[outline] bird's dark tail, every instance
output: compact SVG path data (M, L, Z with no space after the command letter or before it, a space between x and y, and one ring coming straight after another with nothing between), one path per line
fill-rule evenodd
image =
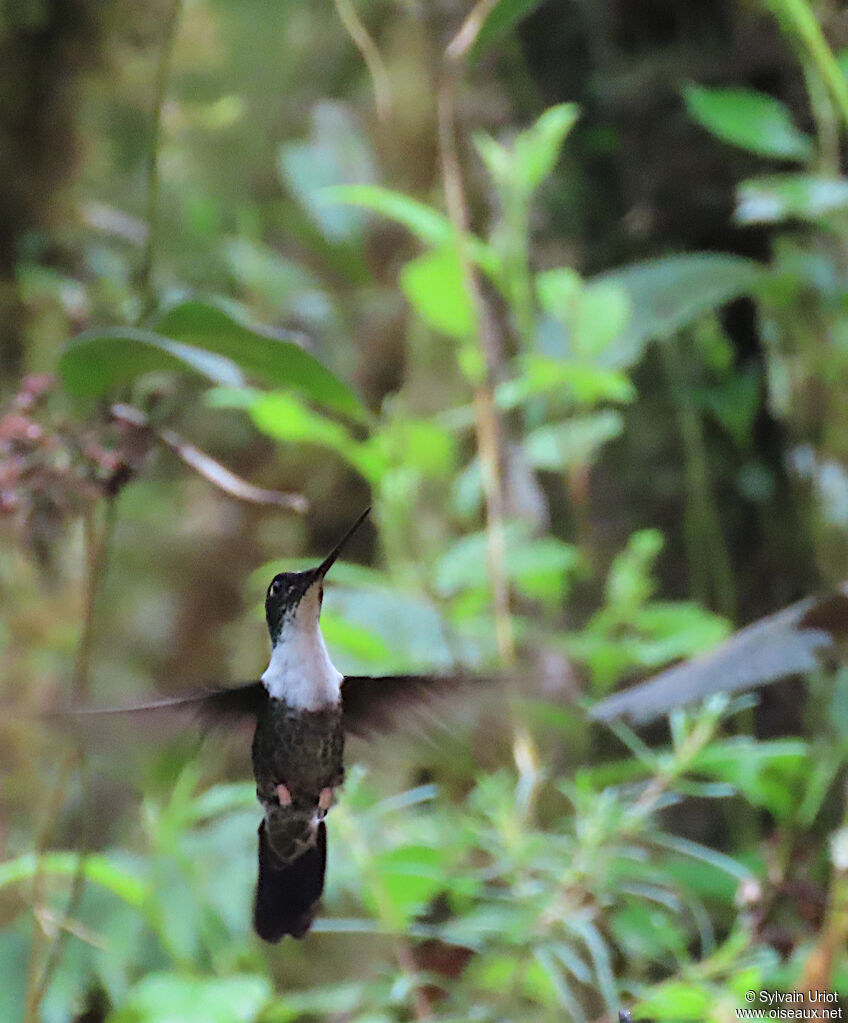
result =
M326 860L326 830L324 821L320 821L317 826L315 843L290 862L281 861L268 840L265 819L259 827L259 868L254 910L254 927L258 935L267 942L276 943L286 935L296 938L303 938L312 924L316 907L323 891Z

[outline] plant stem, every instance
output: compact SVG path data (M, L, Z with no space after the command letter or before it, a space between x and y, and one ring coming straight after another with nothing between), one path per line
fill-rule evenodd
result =
M138 285L141 303L140 318L142 322L152 314L156 303L153 277L154 263L159 240L159 200L160 188L159 155L162 133L162 117L169 81L176 32L183 0L173 0L166 20L163 40L158 56L154 85L150 146L147 161L147 200L146 207L147 232L138 279Z
M378 119L385 122L392 113L391 87L386 68L376 44L358 15L351 0L334 0L336 10L343 25L360 54L370 74L373 88Z
M811 5L805 0L767 0L767 4L783 27L795 36L821 74L848 128L848 81L842 71L825 37L817 17Z

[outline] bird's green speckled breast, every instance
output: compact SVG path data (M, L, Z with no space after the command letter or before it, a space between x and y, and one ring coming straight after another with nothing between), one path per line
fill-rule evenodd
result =
M340 786L344 777L344 736L340 705L315 711L306 711L293 708L280 699L269 698L257 722L252 749L254 771L259 799L265 805L277 803L276 788L278 784L285 784L292 796L293 809L314 809L322 788Z

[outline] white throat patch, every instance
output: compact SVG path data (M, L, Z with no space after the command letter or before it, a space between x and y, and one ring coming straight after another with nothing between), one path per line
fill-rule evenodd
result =
M273 648L269 664L260 678L271 697L284 700L290 706L305 710L315 710L339 704L343 676L333 665L326 647L316 616L314 623L302 624L292 621L285 623Z

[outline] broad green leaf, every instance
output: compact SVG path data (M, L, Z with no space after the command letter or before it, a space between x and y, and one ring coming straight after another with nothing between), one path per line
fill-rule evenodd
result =
M540 5L541 0L498 0L490 11L479 30L471 50L472 59L478 59L491 47L496 44L527 15Z
M310 138L305 142L283 144L280 148L278 159L279 176L316 222L328 239L335 241L354 241L361 233L365 219L360 211L350 206L331 205L323 201L322 194L329 186L352 184L372 184L376 179L376 170L370 142L356 122L354 112L342 103L325 101L317 104L312 110Z
M341 203L362 207L401 224L426 245L438 248L450 246L455 243L456 231L450 220L441 213L429 206L402 193L378 186L363 185L325 187L320 194L320 201L328 204ZM493 279L497 277L498 261L493 251L477 237L470 235L466 238L469 258Z
M613 282L624 287L629 296L632 314L618 341L607 350L605 361L614 366L633 365L641 356L645 345L649 340L669 337L701 316L744 294L749 294L766 279L767 271L754 261L728 254L696 253L660 258L630 265L595 277L592 282Z
M393 919L388 922L395 926L403 926L414 913L424 908L428 900L444 887L445 883L443 864L444 856L441 850L433 846L417 845L406 845L372 856L369 865L369 876L372 872L375 877L373 888L366 887L362 894L374 909L389 910Z
M225 977L207 977L167 973L153 973L143 978L131 991L124 1005L110 1017L110 1023L253 1023L273 994L272 982L265 976L248 974Z
M144 374L157 371L190 372L198 374L217 384L235 387L244 384L244 377L236 364L222 355L151 331L132 328L117 328L109 330L92 330L79 335L67 342L59 358L58 371L65 391L77 397L100 397L123 389Z
M423 320L436 330L459 340L465 340L472 335L474 327L474 314L464 283L460 261L455 246L446 246L423 254L405 265L400 274L400 285L407 299Z
M737 190L736 220L741 223L779 223L790 219L817 220L848 209L848 178L832 178L809 174L786 174L760 177L741 182Z
M794 126L789 108L773 97L750 89L726 88L709 88L693 85L684 89L684 97L690 115L705 128L722 140L766 157L800 161L808 160L812 154L812 141Z
M232 360L249 375L270 385L290 387L320 404L360 420L365 416L364 409L353 392L326 367L289 336L240 321L228 311L215 304L194 300L175 305L163 313L156 323L157 331L181 342L187 342Z

